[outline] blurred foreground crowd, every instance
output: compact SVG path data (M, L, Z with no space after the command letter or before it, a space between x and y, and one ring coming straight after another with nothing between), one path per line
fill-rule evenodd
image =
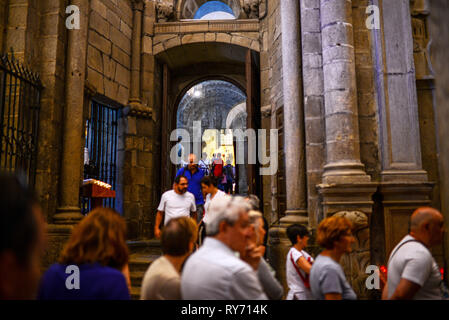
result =
M242 197L223 194L219 197L208 179L204 180L213 195L206 201L204 215L199 221L190 217L195 208L194 197L186 192L188 180L178 176L173 186L174 194L161 200L156 227L161 243L163 255L148 267L141 286L141 300L262 300L266 299L279 300L323 300L358 299L347 280L339 261L344 254L351 252L354 241L351 222L347 218L334 216L322 220L318 227L316 241L324 250L314 258L305 251L309 238L309 230L304 226L295 224L287 227L287 235L292 245L286 257L286 276L289 290L286 295L271 266L264 258L267 228L256 196ZM126 242L126 222L116 211L106 208L95 208L75 227L57 262L41 275L40 263L46 248L46 225L40 206L33 192L14 175L0 174L0 299L112 299L117 300L130 299L129 251ZM442 214L433 208L419 208L411 216L409 233L396 247L389 257L388 274L382 295L382 299L442 299L445 289L439 269L429 249L441 243L444 229ZM73 268L79 269L79 279L74 278ZM179 214L167 215L166 211ZM187 202L183 196L192 198Z

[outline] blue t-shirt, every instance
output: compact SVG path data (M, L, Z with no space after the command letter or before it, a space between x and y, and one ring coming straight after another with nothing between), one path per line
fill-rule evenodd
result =
M343 300L356 300L357 296L347 281L342 268L341 265L336 262L331 258L326 256L318 255L312 266L310 273L310 284L313 297L318 300L325 300L325 294L334 293L341 294Z
M67 282L72 285L76 282L72 280L75 272L69 270L66 274L67 265L53 264L42 277L37 298L40 300L129 300L130 296L125 277L119 270L109 267L103 266L99 264L84 264L79 266L79 288L68 289L66 283L67 278L72 276Z
M186 168L180 168L177 173L176 177L183 175L187 178L189 184L188 187L187 191L191 193L195 196L195 204L198 205L202 205L204 204L204 200L201 187L201 181L205 175L204 171L200 168L192 175L192 173Z

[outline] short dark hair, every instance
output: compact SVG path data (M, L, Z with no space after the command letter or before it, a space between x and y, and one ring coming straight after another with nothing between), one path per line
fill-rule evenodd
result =
M1 208L0 213L0 253L9 250L13 252L21 264L26 265L29 263L33 246L37 239L38 235L38 222L33 212L33 207L39 205L36 197L33 191L17 176L9 173L0 172L0 204Z
M192 218L184 217L178 217L170 220L164 227L162 231L161 238L161 245L163 254L174 256L183 256L189 252L189 242L196 242L198 231L196 222Z
M308 229L305 226L297 224L293 224L289 226L286 231L287 233L287 235L293 246L294 245L297 243L297 237L298 235L301 239L302 238L306 236L310 236Z
M218 181L215 177L211 176L206 176L201 180L201 184L206 184L204 185L210 186L212 185L216 187L218 186Z
M181 180L181 178L184 178L188 181L187 177L183 175L179 175L175 178L174 183L179 184Z

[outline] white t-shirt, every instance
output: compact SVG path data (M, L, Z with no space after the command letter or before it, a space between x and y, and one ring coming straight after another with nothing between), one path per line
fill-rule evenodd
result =
M304 257L309 263L313 263L313 259L305 250L299 251L296 248L292 247L288 253L286 261L286 269L287 283L290 290L287 296L287 300L293 300L295 295L299 300L305 300L312 299L310 289L306 288L302 280L298 274L291 260L291 255L296 264L299 258ZM308 275L298 267L299 270L304 278Z
M176 193L173 189L163 194L159 205L157 210L165 213L164 225L166 225L170 219L181 217L190 217L190 212L196 212L195 198L193 194L189 192L187 192L181 195Z
M388 264L388 299L392 296L402 277L403 278L421 286L420 290L413 297L414 300L435 300L442 299L442 294L440 289L441 281L441 275L438 267L431 253L422 243L415 241L408 242L396 250L399 245L406 241L414 240L413 236L407 235L401 241L392 251L393 257L390 256Z
M211 198L211 194L208 194L206 197L206 201L204 205L205 217L204 215L203 222L206 223L207 223L210 217L210 215L208 212L209 207L211 202L213 199L217 199L223 196L226 196L226 193L220 190L219 189L212 200Z

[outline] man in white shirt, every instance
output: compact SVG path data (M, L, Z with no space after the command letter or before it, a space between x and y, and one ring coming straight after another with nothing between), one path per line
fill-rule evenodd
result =
M248 212L250 208L247 202L241 197L233 198L226 196L212 200L209 209L212 214L210 219L206 225L207 237L202 247L187 260L181 278L181 292L183 300L262 300L267 298L257 277L257 273L262 253L255 245L248 245L253 229L250 224ZM238 254L245 258L245 262L238 258Z
M188 179L181 175L176 177L173 186L173 190L168 191L163 194L157 212L154 230L155 236L156 238L160 238L161 233L160 226L163 217L165 216L164 225L166 225L170 219L180 217L191 217L197 220L196 211L195 198L193 194L187 191L188 185Z
M388 264L388 280L383 292L382 298L394 300L399 299L407 300L411 299L418 300L436 300L442 298L442 292L440 288L442 281L438 266L431 254L430 248L440 244L442 240L444 227L444 222L442 214L438 210L428 207L419 208L412 214L410 224L410 234L404 237L398 245L393 250L390 256Z

